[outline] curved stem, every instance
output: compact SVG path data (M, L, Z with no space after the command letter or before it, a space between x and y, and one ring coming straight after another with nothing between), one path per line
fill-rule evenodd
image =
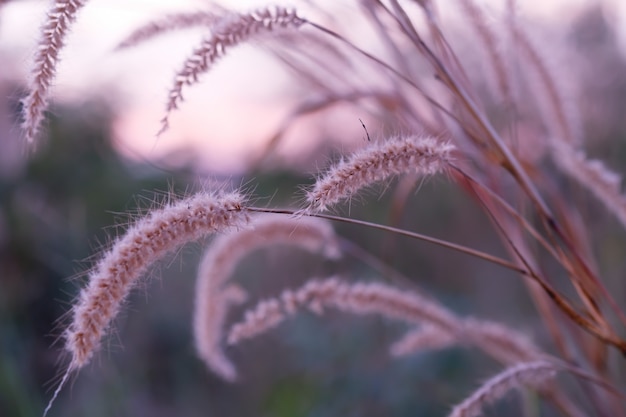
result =
M563 312L584 329L601 340L617 348L626 356L626 341L607 334L586 318L580 315L572 306L570 302L544 281L535 273L506 260L490 254L461 245L414 232L360 220L318 213L310 213L288 209L279 209L256 207L248 207L244 210L252 212L310 216L367 227L394 233L415 239L427 242L478 258L530 277L538 283Z
M534 227L506 201L489 188L457 166L451 163L448 165L474 186L483 191L501 207L518 221L530 235L534 237L541 245L545 249L560 263L562 263L563 259L559 252L557 253L555 249L544 238L535 227Z
M248 207L247 210L253 212L295 215L303 215L315 217L357 225L389 232L427 242L475 257L525 275L530 275L530 272L509 261L487 253L461 245L418 233L405 230L389 226L373 223L366 221L349 218L318 213L305 213L298 211L287 209L280 209L253 207Z

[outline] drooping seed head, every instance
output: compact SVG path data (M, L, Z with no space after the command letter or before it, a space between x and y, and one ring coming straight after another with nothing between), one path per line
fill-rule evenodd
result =
M320 254L333 259L340 256L338 241L330 224L320 219L304 217L294 218L272 215L254 217L249 224L253 227L221 236L213 241L200 264L196 286L196 294L194 320L194 334L197 353L208 367L226 380L234 381L236 377L236 369L226 356L221 348L222 330L226 316L230 307L243 300L245 294L241 288L233 294L235 286L225 284L236 267L244 257L254 251L268 246L284 244Z
M176 75L174 85L170 88L166 108L166 113L162 120L162 126L159 134L167 130L169 125L169 114L176 109L183 98L182 93L183 87L197 83L200 76L208 71L229 49L245 42L262 33L268 33L283 28L299 28L306 21L297 15L296 11L282 7L267 7L247 14L229 13L217 20L211 29L211 35L203 40L200 45L185 62Z
M80 369L90 360L111 322L117 314L122 303L139 279L154 262L188 242L196 241L204 236L247 224L248 218L244 205L244 197L237 193L218 196L202 192L159 209L153 211L130 227L127 232L115 241L109 250L105 253L89 275L89 283L79 294L78 300L71 311L72 321L65 334L66 348L72 355L70 369Z
M50 85L55 75L60 52L65 43L65 39L79 9L84 6L87 0L55 0L54 5L48 13L41 31L41 36L35 56L28 96L23 101L23 119L22 128L24 132L26 143L30 146L34 146L36 140L44 118L44 112L48 106Z

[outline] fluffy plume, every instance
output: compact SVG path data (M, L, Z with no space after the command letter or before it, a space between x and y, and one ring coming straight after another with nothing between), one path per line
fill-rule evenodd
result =
M248 219L243 205L245 197L236 193L217 196L205 193L201 193L151 212L128 229L126 233L115 241L110 250L106 252L89 275L89 283L80 293L76 304L72 309L72 321L66 332L66 348L72 355L69 370L77 370L88 362L97 348L102 337L130 291L148 267L170 252L189 242L197 240L206 235L244 225Z
M440 349L456 344L456 338L450 333L445 331L438 327L430 325L424 325L407 333L390 347L390 354L395 357L405 356L425 350Z
M438 349L458 344L475 346L490 356L503 364L510 365L542 359L545 355L524 335L498 323L470 318L459 320L459 327L455 334L432 325L424 326L409 332L402 338L392 345L390 351L393 356L404 356L428 349Z
M534 361L543 357L543 354L528 337L501 324L493 322L469 318L464 320L462 325L461 338L476 346L501 363L510 365L522 362Z
M243 321L233 326L228 337L228 344L236 344L243 340L257 336L276 326L288 317L294 315L299 308L307 308L316 313L322 314L325 307L331 307L342 311L360 315L371 314L379 314L385 317L419 324L428 323L453 333L458 327L457 319L445 309L437 304L416 294L378 283L364 283L350 284L334 278L323 280L312 280L296 291L286 290L278 298L264 301L246 313Z
M132 47L165 33L170 31L189 28L199 26L208 26L217 21L219 17L215 14L210 12L191 12L189 13L179 13L167 15L160 19L149 23L136 29L118 45L117 49L122 49Z
M540 350L528 339L523 335L497 323L470 318L462 320L442 306L417 294L400 290L381 283L363 283L351 284L335 278L323 280L312 280L297 290L284 290L278 298L262 301L256 306L246 312L242 321L232 326L227 339L229 344L236 344L243 340L258 336L272 329L296 313L299 309L306 308L321 315L326 307L331 307L342 311L360 315L369 314L379 314L385 317L422 325L417 331L410 332L402 339L394 344L391 350L393 356L401 356L409 354L417 350L439 348L454 344L467 344L475 346L502 363L509 365L518 363L538 360L544 357Z
M305 196L308 203L308 211L323 211L328 207L350 197L361 189L394 176L409 173L414 173L425 176L432 175L444 171L451 160L451 153L455 149L453 145L447 142L442 142L430 137L411 136L394 138L378 143L374 143L358 151L349 158L332 167L325 175L318 179L313 187Z
M329 223L320 219L302 217L297 219L274 215L256 216L251 222L254 228L223 235L216 239L208 249L200 265L197 279L194 321L195 342L198 353L209 368L227 380L232 381L236 378L236 370L223 353L220 344L222 337L222 329L229 306L244 300L245 294L231 286L224 287L226 281L242 258L253 251L270 245L287 244L313 252L321 252L329 258L336 258L340 256L339 246L332 228Z
M297 16L296 11L280 7L264 8L248 14L231 13L220 18L212 28L212 34L203 40L200 45L185 62L182 69L177 72L174 84L170 90L166 108L166 114L162 120L162 128L159 134L168 129L168 120L170 112L178 108L178 104L182 99L182 90L185 85L192 85L198 81L199 76L207 72L219 58L223 56L230 48L247 41L254 36L264 32L271 32L279 28L297 28L303 24L305 20Z
M48 13L46 21L42 29L41 38L38 43L38 49L35 55L29 94L23 101L23 122L22 126L27 144L34 147L44 116L44 112L48 105L50 85L55 75L60 51L63 47L70 25L75 19L76 13L85 4L87 0L56 0L53 7Z
M554 148L555 160L560 168L567 174L588 190L611 212L617 217L624 227L626 227L626 198L621 192L621 177L607 168L600 160L588 160L583 151L576 151L567 144L559 143L553 143Z
M479 389L457 406L455 406L449 417L476 417L481 415L483 408L488 404L498 400L511 390L521 388L525 386L535 389L539 389L543 388L543 384L555 376L557 369L555 365L546 361L537 361L518 364L507 369L493 377L483 384Z

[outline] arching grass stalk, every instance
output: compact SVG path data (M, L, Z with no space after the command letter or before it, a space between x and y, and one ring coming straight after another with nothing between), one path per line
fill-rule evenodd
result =
M599 329L594 323L577 312L568 299L559 293L549 284L542 279L536 274L511 262L493 255L471 248L462 245L414 232L361 220L317 213L308 213L296 210L255 207L248 207L247 211L252 212L294 215L306 215L372 228L397 234L430 243L472 256L503 267L531 278L536 281L561 310L576 323L588 332L604 342L617 348L626 356L626 341L622 340Z
M389 232L408 237L424 241L476 257L519 273L526 275L528 271L506 260L490 254L458 244L418 233L388 226L355 219L337 216L318 213L304 213L300 211L288 209L282 209L255 207L248 207L246 211L253 212L295 215L304 215L368 227Z

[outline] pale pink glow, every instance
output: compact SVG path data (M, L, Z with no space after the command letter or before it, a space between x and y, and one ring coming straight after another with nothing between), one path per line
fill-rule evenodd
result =
M137 106L124 112L115 124L114 130L117 137L124 145L119 150L130 156L136 155L144 155L151 159L160 159L172 152L184 148L193 149L195 160L205 161L212 171L228 172L232 173L244 170L263 146L284 115L288 112L288 104L264 106L258 103L222 97L222 102L216 106L189 105L171 117L172 128L157 139L156 134L160 126L159 119L163 112L163 105L145 104Z
M90 0L80 12L67 40L67 47L63 52L52 92L54 100L63 101L85 100L105 92L116 102L119 117L114 130L120 151L134 158L149 159L165 157L168 153L181 149L192 149L201 169L233 173L241 171L262 147L294 104L309 97L294 97L289 88L293 81L278 64L249 46L235 48L193 87L183 92L185 99L180 109L172 114L170 131L156 139L159 123L164 114L165 99L175 72L202 37L202 30L191 30L166 36L127 51L113 52L114 47L136 27L170 12L202 10L208 3L201 0ZM36 1L20 1L6 4L0 11L0 57L4 61L0 69L0 77L25 80L47 3ZM333 139L339 138L338 150L358 144L364 135L358 117L367 121L366 115L355 111L334 111L323 119L308 118L293 128L278 150L283 159L296 158L299 152L314 146L312 142L319 132L330 132ZM567 24L577 13L594 4L600 4L618 32L626 15L626 2L618 0L517 0L519 11L524 17ZM355 2L324 1L316 3L350 16L350 8L355 8ZM224 3L242 10L249 10L269 3L256 0L237 0ZM439 9L447 15L454 14L454 2L437 1ZM302 16L310 16L312 9L303 2L288 2L300 8ZM485 0L486 5L496 11L506 2ZM377 131L376 126L368 124L371 133ZM626 28L621 37L626 39Z

